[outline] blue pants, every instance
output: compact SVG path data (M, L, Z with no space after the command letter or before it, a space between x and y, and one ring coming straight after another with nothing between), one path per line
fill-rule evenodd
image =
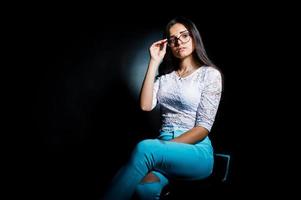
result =
M184 132L184 130L177 130L175 131L161 131L158 139L150 139L144 140L138 143L133 151L130 159L126 165L117 173L105 195L105 200L129 200L135 192L141 199L159 199L163 187L167 185L170 178L177 180L195 180L202 179L209 176L211 174L213 167L213 150L209 138L207 137L199 143L193 145L189 144L173 142L167 141ZM142 183L141 180L151 171L159 180L155 182L150 182Z

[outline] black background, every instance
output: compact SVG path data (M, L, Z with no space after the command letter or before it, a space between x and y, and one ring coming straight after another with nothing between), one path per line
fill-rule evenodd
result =
M225 195L232 197L256 196L260 193L277 194L285 176L282 172L287 171L288 156L275 144L281 141L283 116L275 110L277 91L283 91L277 77L281 72L281 65L277 55L272 53L274 49L278 21L266 13L266 8L248 5L234 8L229 5L227 9L221 6L218 10L211 7L193 9L185 13L172 10L168 12L165 8L159 11L136 9L121 12L111 8L108 15L102 12L108 8L102 6L98 11L62 9L56 12L41 10L19 15L15 23L11 23L11 46L14 52L11 60L10 79L7 83L10 100L8 117L13 122L9 125L12 144L6 151L10 161L11 177L9 185L13 183L14 194L40 199L96 199L100 197L109 181L130 153L134 145L143 138L154 137L158 123L152 121L157 112L145 113L139 110L138 102L132 97L122 74L123 58L126 53L135 51L132 44L154 30L163 30L168 21L178 15L186 16L195 22L200 31L209 56L220 68L224 75L224 92L211 137L217 151L231 154L233 160L230 172L230 186Z

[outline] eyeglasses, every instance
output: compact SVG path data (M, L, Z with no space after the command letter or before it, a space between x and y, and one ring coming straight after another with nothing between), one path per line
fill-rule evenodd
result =
M177 44L178 44L179 39L181 42L182 43L186 43L190 41L190 33L187 31L182 33L181 32L180 36L176 37L177 36L173 36L168 39L168 46L173 47Z

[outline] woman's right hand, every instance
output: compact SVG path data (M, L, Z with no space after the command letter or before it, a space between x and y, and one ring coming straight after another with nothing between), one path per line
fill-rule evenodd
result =
M150 47L149 49L151 58L153 60L156 62L161 63L166 53L167 41L167 39L163 39L153 43Z

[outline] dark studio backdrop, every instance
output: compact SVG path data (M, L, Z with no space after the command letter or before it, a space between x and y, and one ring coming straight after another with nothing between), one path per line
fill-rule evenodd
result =
M19 85L18 104L24 113L17 118L21 121L19 129L28 131L21 133L21 147L16 150L21 159L15 170L19 172L16 181L21 193L32 198L47 199L96 199L100 197L109 181L119 168L127 159L134 145L142 139L156 136L159 126L159 110L157 109L149 113L143 112L139 109L138 95L147 66L148 48L152 42L161 38L161 33L168 21L177 15L169 14L154 18L142 14L134 17L125 15L118 19L114 19L109 16L96 16L92 18L74 18L66 16L62 18L43 17L42 20L35 18L24 21L26 31L21 39L25 44L21 50L25 58L26 68L20 67L22 81ZM258 131L254 124L254 117L257 116L255 124L259 124L265 114L258 115L253 112L267 100L260 97L259 93L266 87L261 75L251 70L262 56L254 53L258 36L252 19L244 18L243 11L239 11L243 19L233 15L222 15L218 17L208 17L208 15L184 15L194 21L199 29L209 56L224 73L224 91L214 127L210 135L217 152L230 153L232 158L229 181L230 185L224 195L231 197L254 194L266 190L265 183L270 181L269 173L273 170L268 164L270 148L254 137L254 130ZM267 175L259 180L262 174Z

